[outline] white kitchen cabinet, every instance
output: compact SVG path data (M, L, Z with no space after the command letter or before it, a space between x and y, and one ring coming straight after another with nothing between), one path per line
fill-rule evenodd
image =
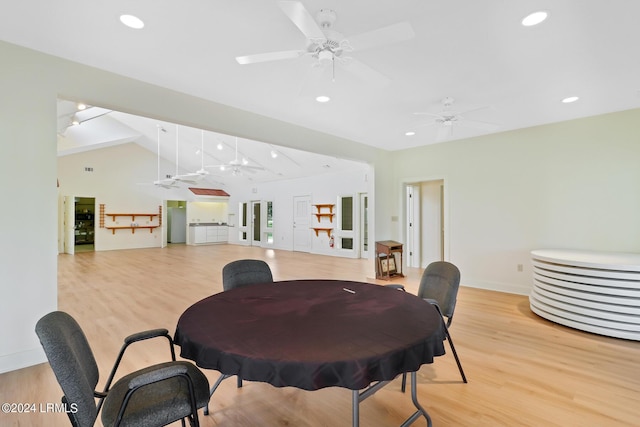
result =
M207 232L206 227L200 226L196 226L194 227L190 227L190 240L192 244L200 244L207 243Z
M228 243L228 226L224 225L220 225L206 226L203 225L199 226L190 226L190 243L195 244Z

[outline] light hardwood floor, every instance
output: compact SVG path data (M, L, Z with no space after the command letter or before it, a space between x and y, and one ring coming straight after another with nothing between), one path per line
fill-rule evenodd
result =
M437 358L434 364L423 366L418 374L419 399L432 417L434 426L640 426L640 343L594 335L557 325L538 317L529 310L527 297L464 287L464 274L462 270L462 284L451 332L469 381L463 385L451 354ZM229 261L241 258L258 258L268 261L276 280L304 278L333 278L385 283L371 278L372 269L369 261L347 259L229 245L197 247L177 245L166 248L86 253L59 256L59 308L72 314L83 327L94 350L104 380L125 336L145 328L165 327L173 333L178 317L188 306L202 298L221 291L221 267ZM236 427L275 426L349 426L351 422L351 391L334 387L312 392L288 388L277 389L266 384L249 382L241 389L236 388L234 378L223 382L210 403L211 415L200 417L202 426ZM61 391L47 363L0 375L0 402L47 404L59 402ZM398 379L361 404L361 425L365 427L398 426L413 410L409 395L400 393L400 383ZM38 412L27 414L0 414L0 426L69 426L66 414ZM122 372L167 359L166 343L145 343L133 348L125 357ZM416 293L421 270L411 268L404 279L394 281L406 284L408 291ZM220 375L214 371L205 371L212 383ZM427 423L421 418L414 425L423 427Z

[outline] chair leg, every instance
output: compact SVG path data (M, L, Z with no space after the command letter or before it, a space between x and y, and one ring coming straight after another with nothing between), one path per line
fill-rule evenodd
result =
M448 341L451 348L457 365L463 381L464 383L468 383L460 361L456 351L455 348L454 344L451 338L451 336L445 324L445 333Z
M401 391L404 393L406 389L406 385L407 373L403 373L401 387Z
M239 375L237 378L237 387L240 388L243 386L243 382L241 377Z

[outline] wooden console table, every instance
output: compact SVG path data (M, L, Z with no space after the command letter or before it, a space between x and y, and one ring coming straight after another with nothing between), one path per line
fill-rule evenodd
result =
M388 241L380 241L376 242L376 278L381 279L388 280L393 276L397 276L404 277L402 269L403 263L403 244L395 241L386 240ZM396 263L395 253L400 253L400 258L399 267Z

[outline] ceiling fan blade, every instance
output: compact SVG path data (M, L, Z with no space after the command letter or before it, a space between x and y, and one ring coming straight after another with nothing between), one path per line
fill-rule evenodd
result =
M342 64L345 69L353 74L357 77L377 87L381 88L386 86L390 83L390 79L367 65L355 59L351 58L348 60L343 62Z
M432 122L420 123L415 126L417 128L423 127L432 126L439 124L439 122L437 121L430 121Z
M489 108L489 106L482 106L474 108L466 110L456 113L456 115L461 116L462 116L469 113L485 109Z
M173 188L178 188L174 179L163 179L161 180L157 180L153 182L153 185L161 187L166 189Z
M173 176L172 179L176 181L187 183L198 183L203 177L203 175L196 173L189 173L185 174L182 174Z
M486 122L463 119L458 122L458 123L463 126L467 127L471 127L482 130L490 131L494 131L498 129L499 125L495 123Z
M353 50L361 50L388 45L412 39L416 36L413 29L409 22L402 22L357 35L347 37L347 42Z
M279 60L292 59L297 58L305 54L307 52L300 50L292 50L288 51L281 51L265 53L248 55L243 56L239 56L235 58L238 63L242 65L258 63Z
M326 37L313 17L300 1L279 1L279 6L281 9L287 16L299 29L308 39L321 40L326 40Z
M414 115L424 115L433 117L444 120L445 118L443 115L435 113L425 112L415 112Z

